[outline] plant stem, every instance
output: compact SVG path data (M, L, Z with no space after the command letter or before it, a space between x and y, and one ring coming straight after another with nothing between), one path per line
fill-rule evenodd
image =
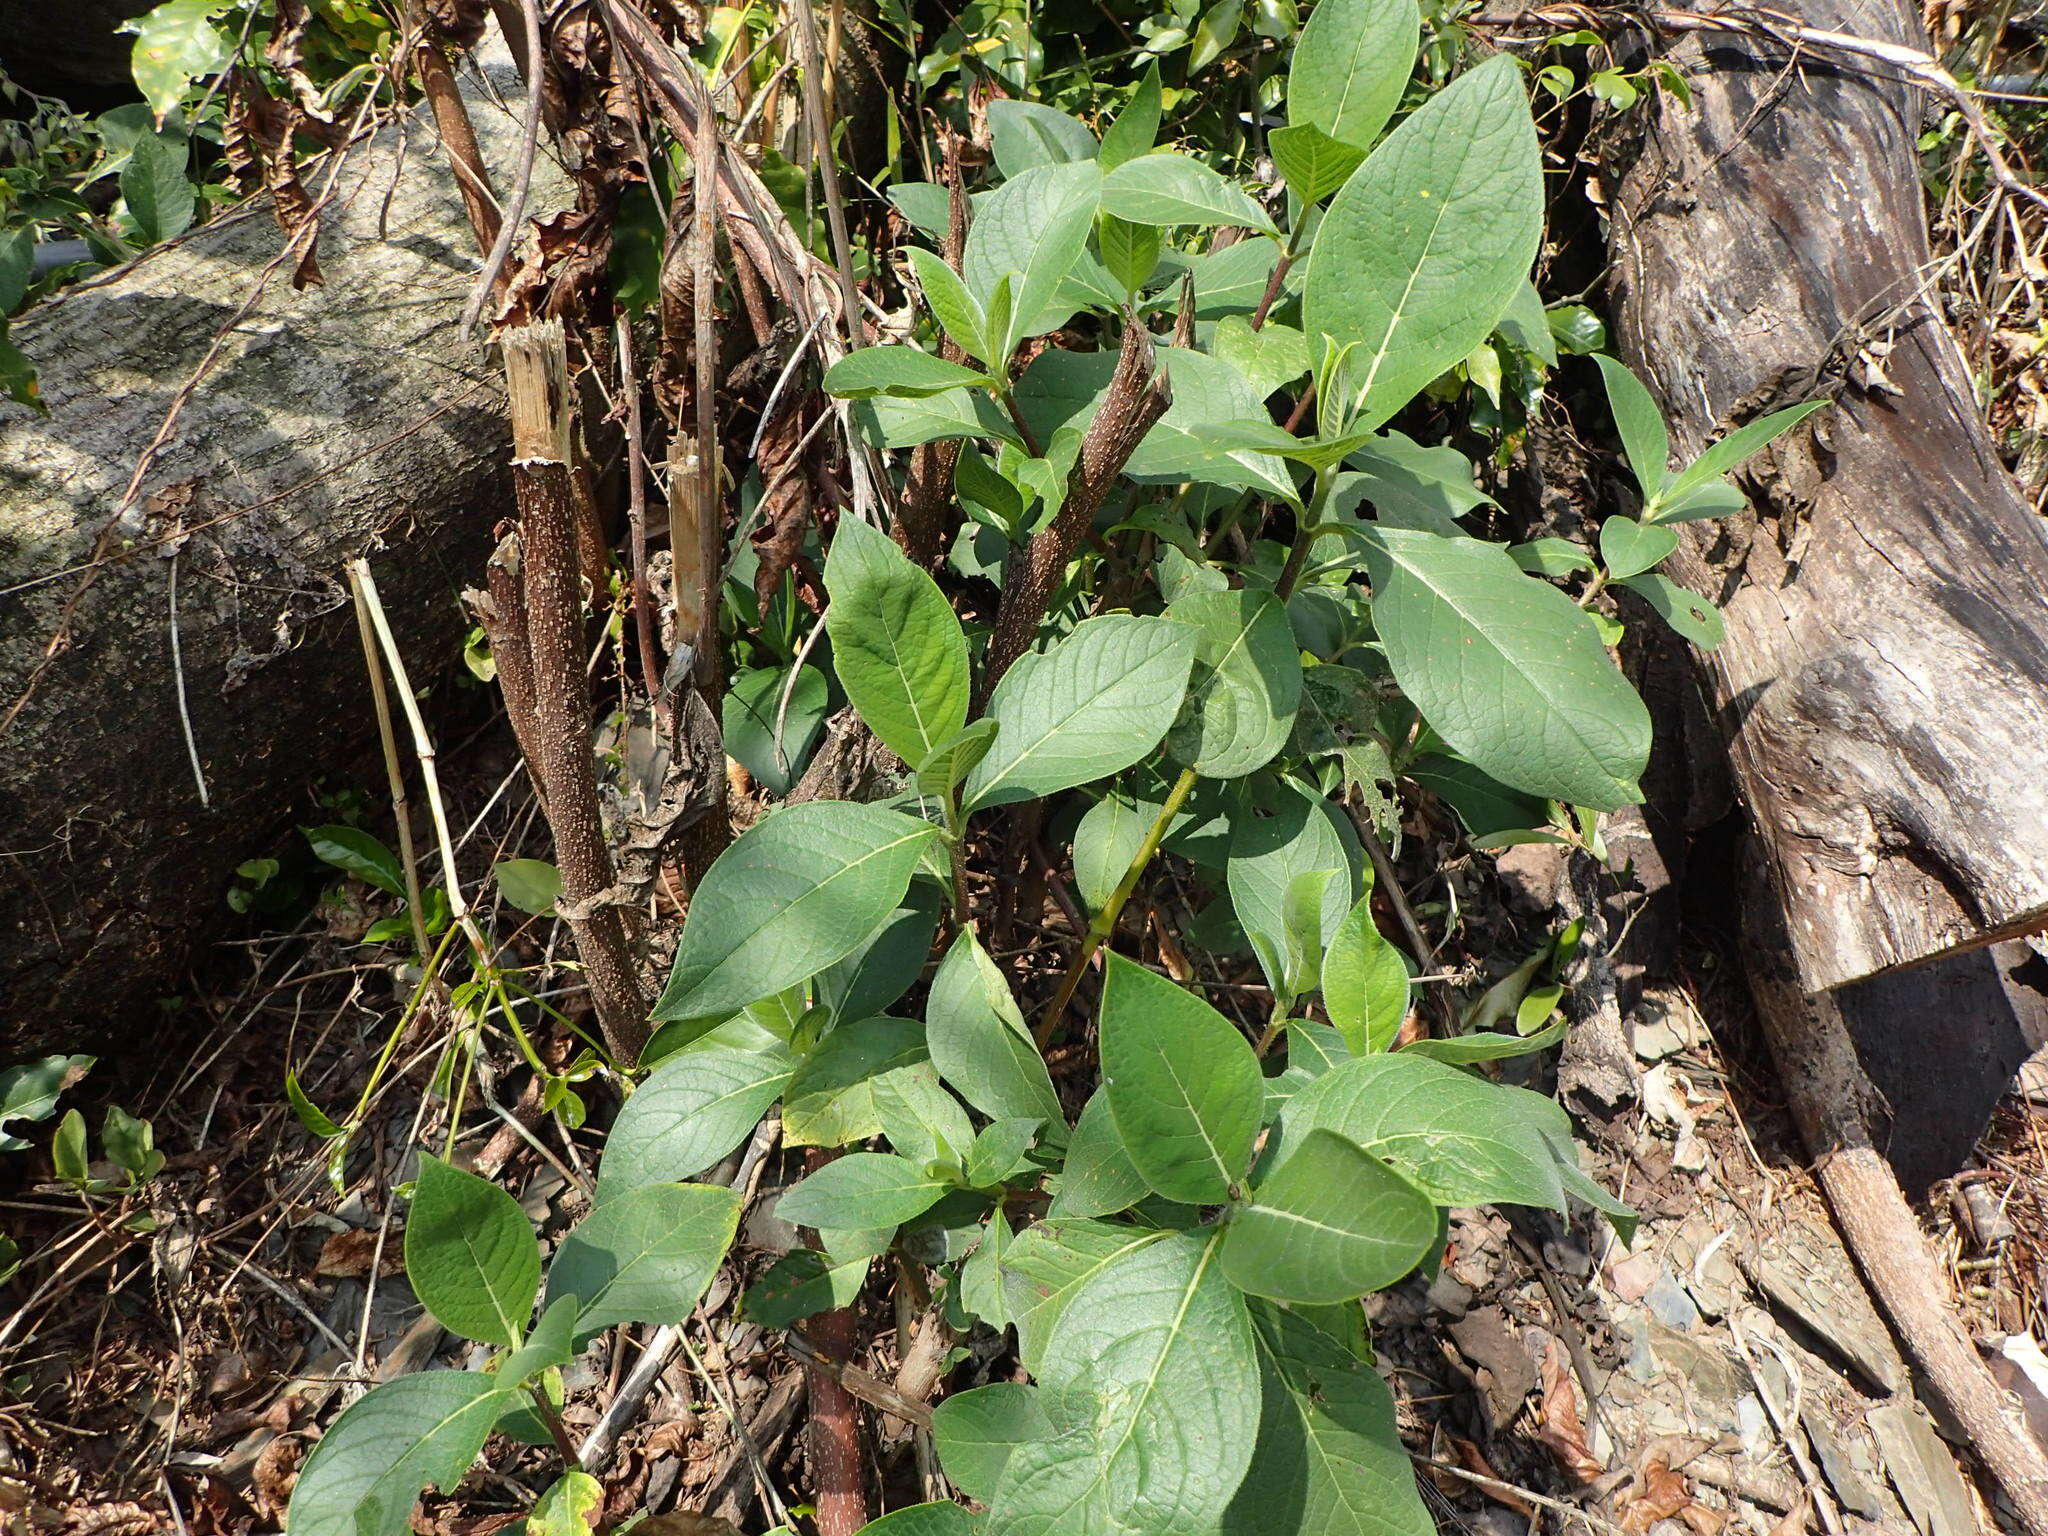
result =
M1198 778L1194 770L1185 768L1170 790L1155 821L1111 895L1091 921L1079 952L1065 974L1057 993L1040 1020L1034 1036L1041 1050L1048 1044L1074 994L1085 969L1113 932L1122 911Z
M1317 471L1316 484L1308 506L1300 516L1296 534L1285 565L1275 587L1275 594L1283 603L1291 597L1303 574L1312 546L1322 530L1322 519L1335 479L1334 469L1325 469Z
M403 770L401 766L385 677L379 659L377 637L360 577L352 568L348 573L372 694L373 704L390 791L417 960L424 962L430 950Z
M538 1414L549 1431L551 1439L567 1470L576 1470L580 1465L578 1455L557 1410L547 1397L544 1386L536 1382L529 1389Z

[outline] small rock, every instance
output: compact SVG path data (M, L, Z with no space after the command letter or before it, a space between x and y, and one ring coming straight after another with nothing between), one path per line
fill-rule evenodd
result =
M1665 1326L1680 1332L1691 1332L1701 1321L1701 1314L1689 1293L1669 1271L1660 1267L1655 1278L1645 1293L1644 1300L1653 1316Z
M1978 1529L1973 1499L1949 1449L1910 1400L1895 1399L1871 1410L1867 1420L1881 1448L1887 1473L1921 1536L1972 1536Z

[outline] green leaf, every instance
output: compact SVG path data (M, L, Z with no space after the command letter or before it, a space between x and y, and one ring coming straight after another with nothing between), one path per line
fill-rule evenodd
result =
M1631 468L1647 504L1658 497L1670 479L1668 467L1670 443L1663 415L1654 397L1626 365L1602 353L1593 357L1602 375L1609 406Z
M932 795L943 795L955 789L990 750L999 727L995 720L983 718L972 722L931 749L917 770L916 781L921 792Z
M402 869L395 855L374 836L357 828L340 825L301 829L316 856L328 864L389 894L404 897L406 893Z
M928 1047L938 1072L975 1108L994 1119L1017 1118L1048 1122L1057 1128L1065 1126L1064 1114L1042 1057L1025 1024L1008 983L971 928L961 930L933 978L926 1010Z
M1237 186L1202 161L1163 150L1127 161L1104 176L1101 189L1101 210L1131 223L1158 226L1196 226L1237 225L1271 233L1276 231L1270 215Z
M1252 1463L1224 1519L1221 1536L1436 1536L1436 1524L1421 1499L1412 1465L1398 1433L1393 1396L1374 1372L1298 1312L1262 1305L1252 1310L1263 1375L1262 1411Z
M988 104L987 117L996 166L1005 178L1013 178L1034 167L1095 159L1099 143L1088 126L1065 112L1034 102L998 98Z
M1012 1117L994 1121L978 1133L969 1149L965 1169L966 1183L975 1189L993 1189L1029 1167L1028 1154L1038 1142L1046 1122L1036 1118Z
M1038 1370L1041 1398L1057 1434L1014 1450L991 1501L987 1536L1099 1536L1103 1531L1143 1531L1149 1536L1213 1530L1250 1463L1260 1406L1259 1367L1244 1303L1219 1272L1220 1233L1174 1233L1110 1260L1080 1284L1053 1328Z
M1335 1303L1359 1297L1394 1283L1418 1265L1436 1242L1437 1208L1426 1193L1388 1166L1337 1135L1319 1129L1308 1134L1260 1185L1249 1203L1236 1210L1225 1232L1221 1259L1225 1276L1242 1291L1294 1304Z
M1178 714L1193 657L1193 636L1186 627L1161 618L1110 615L1086 620L1044 651L1022 656L1005 674L991 697L987 714L1000 725L995 744L966 780L965 808L977 810L1041 797L1122 771L1149 753Z
M196 191L187 175L189 148L183 136L151 134L138 139L119 177L119 186L129 214L134 219L140 244L152 246L180 235L193 223Z
M1177 483L1191 479L1210 484L1251 489L1291 502L1299 500L1283 460L1260 448L1223 440L1219 427L1257 417L1263 412L1263 394L1224 358L1178 348L1162 348L1159 355L1174 392L1172 405L1127 461L1125 475L1142 483Z
M531 1317L540 1280L540 1254L532 1226L516 1200L497 1185L424 1154L403 1239L407 1276L422 1304L450 1331L478 1341L509 1348L518 1345Z
M999 1382L947 1396L932 1412L932 1436L943 1470L959 1490L978 1502L988 1504L1001 1479L1002 1470L1018 1446L1048 1436L1053 1430L1035 1388L1015 1382Z
M790 677L784 668L749 669L734 676L721 704L721 721L725 752L743 765L757 782L772 795L786 795L795 782L822 731L829 708L829 687L823 673L806 665L799 670L783 716L783 698Z
M1708 600L1660 574L1649 573L1627 578L1621 584L1640 595L1675 632L1685 639L1707 651L1717 648L1726 636L1721 612Z
M521 1346L501 1357L496 1372L499 1383L512 1388L534 1379L543 1379L573 1362L576 1352L575 1333L579 1302L573 1295L551 1301Z
M1010 1294L1012 1316L1018 1331L1020 1359L1035 1374L1042 1364L1044 1348L1056 1324L1083 1283L1119 1256L1163 1238L1163 1232L1090 1219L1055 1218L1040 1222L1021 1233L1005 1253L1002 1267Z
M976 1518L960 1505L946 1501L935 1501L899 1508L863 1526L857 1536L974 1536L982 1529Z
M1367 551L1375 623L1395 678L1429 724L1453 747L1501 783L1527 793L1607 811L1641 801L1637 781L1647 760L1651 729L1646 707L1607 655L1592 621L1559 590L1522 573L1500 546L1403 529L1379 529Z
M627 1100L612 1126L600 1167L598 1188L600 1202L643 1185L671 1183L691 1178L716 1165L740 1144L791 1080L793 1060L785 1044L753 1024L738 1021L706 1035L663 1060Z
M928 307L952 341L970 355L994 366L985 334L985 317L981 306L952 267L939 256L920 247L909 246L906 253L916 273Z
M1298 877L1314 871L1337 871L1342 875L1322 888L1317 959L1353 904L1358 859L1354 842L1340 833L1334 810L1325 799L1291 780L1281 780L1269 816L1256 816L1248 808L1234 822L1226 868L1226 883L1233 911L1275 990L1298 996L1297 983L1310 957L1297 951L1288 903Z
M800 1181L781 1197L776 1207L777 1217L794 1225L828 1229L867 1229L897 1226L923 1213L938 1201L949 1188L903 1157L878 1153L854 1153L837 1158Z
M1012 319L1001 338L990 335L991 366L1000 372L1017 339L1059 328L1072 315L1072 308L1054 297L1085 249L1100 197L1102 173L1093 160L1033 167L977 200L963 258L962 275L968 288L987 310L1003 277L1012 276L1016 284Z
M1000 1262L1015 1238L1009 1220L999 1201L982 1225L957 1273L957 1302L963 1310L994 1328L1007 1328L1011 1321Z
M1161 807L1114 790L1093 804L1078 823L1073 838L1072 859L1076 888L1090 912L1101 911L1138 852Z
M784 1094L783 1113L784 1140L791 1145L840 1145L881 1134L882 1126L874 1106L873 1083L882 1075L928 1059L923 1030L913 1022L886 1016L838 1024L802 1061Z
M832 642L835 669L857 711L882 742L913 767L965 725L969 693L967 642L951 606L930 575L912 563L889 537L854 517L839 521L824 574L830 602L824 619Z
M779 809L742 834L708 869L693 896L671 978L651 1017L657 1020L704 1018L730 1013L801 982L858 949L901 903L924 849L938 830L928 823L869 805L823 800Z
M381 1384L347 1409L315 1444L293 1488L286 1524L295 1536L408 1536L412 1512L424 1487L452 1489L475 1460L500 1413L517 1404L517 1395L499 1386L493 1376L463 1371L427 1371Z
M1712 445L1692 464L1671 479L1665 490L1663 501L1676 504L1743 464L1747 459L1830 402L1819 399L1760 418L1732 431Z
M858 1297L873 1260L866 1255L836 1265L828 1254L809 1249L795 1249L776 1261L745 1293L742 1310L747 1319L765 1328L786 1328L817 1313L851 1305Z
M1207 778L1239 778L1264 766L1286 745L1300 701L1302 666L1285 608L1272 594L1247 588L1217 592L1194 592L1169 607L1165 616L1194 630L1196 664L1181 715L1166 739L1169 754Z
M945 439L990 437L1015 442L1017 430L987 392L962 390L918 400L876 399L854 403L850 412L865 440L879 447L902 448Z
M1546 801L1511 790L1463 759L1432 752L1409 763L1406 776L1450 804L1474 839L1488 838L1500 833L1545 827L1550 819Z
M1098 158L1105 174L1148 152L1155 146L1162 115L1162 96L1159 63L1154 58L1128 102L1103 136Z
M937 927L940 904L935 886L913 883L909 899L864 946L813 979L812 989L817 1005L828 1010L836 1021L860 1020L879 1015L904 996L920 977Z
M737 1227L742 1197L732 1189L700 1184L657 1183L635 1188L601 1203L562 1240L548 1272L549 1303L570 1295L580 1299L576 1336L584 1340L619 1322L679 1325L690 1316L727 1252Z
M1724 478L1716 478L1689 488L1683 495L1660 503L1655 511L1654 522L1661 524L1722 517L1741 512L1748 506L1748 499L1741 490Z
M128 1174L131 1187L147 1182L163 1169L166 1157L154 1147L153 1128L148 1120L136 1118L117 1106L108 1106L103 1123L102 1142L109 1160Z
M1556 338L1552 333L1541 295L1533 281L1524 281L1499 324L1499 333L1517 347L1533 356L1547 367L1555 368L1559 360Z
M0 1151L19 1151L31 1144L26 1140L8 1133L8 1128L14 1121L41 1122L54 1115L60 1095L96 1064L97 1058L89 1055L53 1055L12 1067L0 1073Z
M1322 222L1312 251L1304 295L1305 328L1313 347L1320 336L1352 349L1342 366L1339 398L1325 400L1351 430L1369 430L1385 422L1422 387L1465 357L1492 332L1527 276L1541 240L1543 205L1542 175L1533 125L1515 61L1498 55L1439 91L1390 135L1339 191Z
M1353 1055L1390 1051L1409 1010L1410 986L1408 970L1398 951L1381 934L1371 914L1370 887L1332 935L1322 966L1321 981L1327 1012Z
M1319 0L1295 47L1288 77L1287 100L1290 125L1311 125L1331 138L1363 149L1370 148L1398 104L1413 69L1420 35L1420 14L1414 0Z
M578 1468L563 1473L536 1502L525 1522L526 1536L593 1536L602 1513L605 1499L604 1485L596 1478Z
M1358 472L1357 478L1341 475L1332 500L1341 508L1362 495L1373 503L1379 525L1422 529L1453 537L1461 533L1454 521L1481 504L1492 504L1492 499L1474 485L1471 461L1453 447L1423 447L1399 432L1386 431L1350 455L1347 463Z
M52 1142L53 1169L58 1179L68 1184L82 1187L91 1181L85 1120L76 1108L67 1111L60 1121Z
M1611 516L1603 521L1599 535L1599 548L1610 577L1618 581L1624 581L1651 569L1672 553L1679 543L1676 529L1657 524L1644 524L1626 516Z
M1314 204L1340 188L1366 157L1364 148L1337 139L1311 123L1304 123L1274 130L1267 139L1276 167L1290 190L1306 204ZM1398 0L1404 6L1410 0Z
M1097 240L1104 269L1125 294L1136 294L1156 271L1165 246L1164 231L1156 226L1135 223L1106 214L1098 222Z
M940 1162L957 1168L969 1150L975 1135L965 1111L940 1083L935 1069L929 1061L899 1068L877 1077L870 1086L875 1113L892 1150L907 1160L927 1169Z
M846 354L827 370L822 385L829 394L846 399L866 399L882 396L897 398L922 398L965 387L985 387L991 382L988 375L903 344L867 347Z
M887 196L907 223L936 241L942 241L947 237L950 215L950 195L946 187L931 182L896 182L887 187Z
M515 859L500 862L494 867L493 875L501 894L514 907L529 914L541 915L550 911L561 890L561 876L555 865L544 860L530 859Z
M1169 980L1111 953L1107 961L1100 1015L1102 1082L1119 1135L1134 1167L1157 1194L1190 1204L1222 1203L1245 1174L1262 1119L1264 1092L1258 1061L1241 1033L1198 996Z
M1533 575L1561 578L1577 572L1595 570L1595 563L1581 547L1561 537L1546 536L1521 544L1510 546L1507 552L1519 568Z
M1560 1042L1568 1030L1568 1022L1561 1019L1548 1027L1526 1036L1490 1031L1481 1031L1456 1037L1423 1039L1411 1043L1403 1050L1454 1065L1467 1065L1478 1062L1499 1060L1538 1052Z
M287 1069L285 1083L288 1100L301 1124L312 1134L325 1138L333 1138L344 1134L343 1128L337 1124L308 1097L294 1072ZM0 1141L0 1150L26 1145L28 1143Z
M1253 332L1246 317L1232 315L1217 322L1209 344L1211 352L1245 378L1255 392L1271 393L1301 378L1310 369L1310 361L1305 336L1296 329L1269 320L1261 329Z
M117 30L135 33L130 69L158 124L180 104L191 82L225 67L233 53L232 38L211 20L229 8L227 0L170 0L142 16L123 23Z
M1116 1214L1140 1202L1150 1191L1144 1177L1133 1164L1120 1135L1107 1095L1098 1091L1088 1100L1073 1131L1050 1214L1055 1217L1089 1217Z
M1546 1131L1557 1106L1538 1095L1485 1080L1448 1065L1403 1051L1356 1058L1340 1064L1296 1094L1282 1111L1283 1140L1290 1146L1313 1130L1324 1128L1391 1163L1443 1206L1464 1206L1498 1202L1561 1210L1563 1195Z

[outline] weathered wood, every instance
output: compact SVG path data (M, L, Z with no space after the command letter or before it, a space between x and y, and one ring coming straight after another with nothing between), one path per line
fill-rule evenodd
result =
M1839 402L1745 474L1754 512L1720 523L1690 523L1673 565L1678 580L1725 605L1728 640L1702 664L1744 795L1768 843L1801 986L1811 992L2037 928L2048 910L2048 536L2001 466L1972 397L1970 377L1931 290L1916 140L1926 98L1873 61L1806 50L1795 66L1775 43L1688 38L1671 53L1696 86L1692 107L1660 91L1639 140L1605 147L1619 349L1666 403L1679 452L1691 455L1723 427L1828 390ZM1922 47L1917 8L1898 0L1799 0L1786 8L1807 25Z
M293 291L290 263L270 274L252 308L241 314L282 240L262 199L17 320L13 339L38 363L48 415L0 407L0 721L0 910L0 1051L118 1041L152 1025L156 999L182 989L197 938L219 919L234 866L276 844L316 782L375 784L374 723L341 567L369 552L403 643L426 667L460 649L454 594L482 566L493 521L510 510L501 377L476 341L456 328L480 262L446 161L424 116L349 153L321 234L324 285ZM487 158L509 164L519 124L501 103L522 93L508 60L471 105ZM115 518L136 465L218 336L220 356L183 407L134 504ZM186 709L211 803L202 805L179 719ZM169 645L174 569L182 686Z

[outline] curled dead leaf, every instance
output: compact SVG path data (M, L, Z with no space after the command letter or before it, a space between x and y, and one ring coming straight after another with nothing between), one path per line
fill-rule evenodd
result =
M1578 1405L1575 1386L1564 1347L1554 1339L1548 1345L1541 1366L1542 1424L1536 1438L1552 1452L1568 1475L1584 1485L1598 1480L1606 1470L1592 1453Z

